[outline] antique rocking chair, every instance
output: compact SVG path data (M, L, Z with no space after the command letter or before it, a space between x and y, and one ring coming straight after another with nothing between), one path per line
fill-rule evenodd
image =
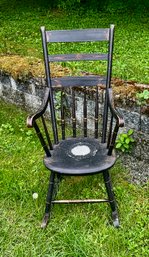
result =
M119 127L123 126L124 122L122 117L114 107L112 96L111 81L112 58L114 33L114 25L111 25L110 28L102 29L90 29L51 31L46 31L44 27L41 27L43 49L47 87L45 91L45 95L41 108L33 115L28 117L27 122L28 127L34 127L45 152L44 163L46 168L50 170L50 179L46 202L45 214L41 225L42 229L46 227L49 219L52 205L59 203L94 203L107 202L111 205L113 223L115 227L119 227L119 222L116 204L109 174L109 169L114 165L116 158L113 148L114 148L115 142ZM55 185L60 178L67 175L76 176L92 175L92 174L102 173L108 197L108 199L95 199L73 200L55 200ZM92 61L93 62L102 61L106 61L106 76L100 76L87 73L83 77L83 73L79 76L68 76L53 78L51 74L50 66L51 62ZM62 54L49 55L49 43L53 43L63 44L78 42L95 42L97 41L107 41L107 52L103 54L100 53ZM83 135L77 134L78 128L80 128L75 109L77 105L76 99L76 95L79 90L83 93L83 98L82 112L83 118ZM93 110L94 121L92 127L94 130L94 136L90 136L88 129L88 93L93 91L95 104ZM61 101L60 119L61 121L61 136L58 135L58 129L55 102L55 93L60 91ZM65 110L66 108L65 97L70 94L70 102L67 107L70 107L71 118L67 118L72 126L72 136L66 137L66 124L67 116ZM53 137L49 133L47 124L47 117L50 117ZM99 97L101 92L104 99L104 104L100 108L99 101ZM98 114L102 111L102 116ZM43 129L45 134L43 136ZM42 124L42 130L40 127Z

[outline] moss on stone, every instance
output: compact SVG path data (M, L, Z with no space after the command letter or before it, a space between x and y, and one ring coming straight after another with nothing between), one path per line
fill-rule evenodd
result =
M5 56L0 56L0 70L5 73L10 75L16 80L24 80L28 79L32 77L44 77L45 75L43 60L32 57L23 57L16 55L7 55ZM65 75L69 73L69 69L68 68L64 68L60 65L52 64L52 77L56 77L54 76L60 77Z

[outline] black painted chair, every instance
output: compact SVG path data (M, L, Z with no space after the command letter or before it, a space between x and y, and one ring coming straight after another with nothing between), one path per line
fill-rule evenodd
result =
M113 45L114 31L114 24L109 27L111 28L101 29L62 30L60 31L46 31L44 27L41 27L42 40L44 57L47 87L45 93L43 104L38 112L28 118L27 123L28 127L34 127L45 152L44 163L46 168L50 170L50 179L46 203L45 213L41 227L46 227L49 219L52 205L58 203L94 203L107 202L111 205L113 223L115 227L119 227L119 222L116 204L109 174L109 170L114 164L116 160L114 149L115 142L119 127L123 127L124 123L122 116L114 107L112 96L111 79ZM55 190L57 182L64 176L70 175L75 176L93 175L102 172L107 193L109 199L62 200L55 200L56 193ZM80 76L71 76L51 78L50 64L53 62L70 62L73 61L94 61L96 66L98 61L106 61L106 76L94 75L83 71ZM103 54L99 53L85 53L61 54L49 55L49 43L58 43L58 47L62 44L78 42L95 42L100 45L101 41L107 41L107 52ZM83 103L82 107L83 121L83 135L81 135L80 128L81 126L76 116L76 110L77 102L76 98L80 91L83 96ZM95 102L92 119L94 120L92 126L95 135L91 136L88 127L88 99L91 94ZM58 104L60 108L58 122L61 122L61 136L59 136L57 121L55 96L60 90L59 97L60 101ZM67 138L66 131L66 121L69 120L69 127L72 126L72 135ZM53 138L49 133L48 128L46 124L48 115L50 116ZM99 103L102 94L102 104ZM70 107L70 112L67 111L68 107ZM46 111L50 109L50 114ZM39 127L43 125L42 129Z

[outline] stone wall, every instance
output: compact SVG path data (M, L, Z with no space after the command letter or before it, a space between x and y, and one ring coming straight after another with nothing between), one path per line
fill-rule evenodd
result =
M132 176L132 180L138 183L142 182L143 183L148 180L149 172L149 116L145 115L141 115L141 132L137 130L139 129L140 116L138 107L135 105L130 107L128 106L125 108L117 104L117 107L123 115L125 119L125 128L121 131L126 131L130 128L135 129L135 134L136 142L138 142L130 156L128 155L121 158L123 162L126 166L130 168ZM21 81L15 81L11 76L1 73L0 76L0 98L7 102L9 102L23 107L31 113L37 110L41 104L45 89L46 85L45 84L45 80L42 78L35 78L29 79L25 82ZM81 117L81 112L83 100L82 96L78 92L77 99L77 118ZM89 101L88 112L89 112L89 120L88 124L91 129L92 123L93 117L90 113L93 108L93 102L92 97ZM102 100L99 102L100 106L100 110L102 110Z
M46 85L45 84L45 80L42 78L36 78L28 79L28 80L24 82L20 81L16 81L10 76L1 73L0 78L0 98L5 100L5 101L13 103L24 107L31 112L32 112L38 109L42 102L42 100L44 93ZM135 105L130 107L125 108L120 106L121 105L117 105L117 107L121 113L122 113L125 118L125 127L131 128L137 130L135 131L139 130L139 121L140 117L139 110ZM149 116L145 115L141 115L141 131L145 133L149 134ZM78 117L79 115L81 103L83 100L78 94L77 104L78 102ZM89 111L90 114L90 110L93 107L92 100L90 100Z

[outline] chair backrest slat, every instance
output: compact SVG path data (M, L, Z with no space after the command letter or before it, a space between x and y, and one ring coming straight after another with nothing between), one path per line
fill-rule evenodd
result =
M61 94L61 122L62 136L63 141L65 138L65 115L64 100L64 92L62 89Z
M67 76L69 77L56 78L52 78L51 81L51 83L53 88L72 87L85 86L93 86L106 84L106 77L102 76L91 76L75 77L71 77Z
M49 62L57 62L78 61L91 61L106 60L104 61L108 60L108 55L106 54L99 54L97 53L87 54L81 53L83 54L60 54L52 55L48 55Z
M51 43L62 42L83 42L100 41L105 41L109 40L109 30L108 28L106 29L90 29L72 30L62 30L46 31L46 38L47 42L53 42Z

